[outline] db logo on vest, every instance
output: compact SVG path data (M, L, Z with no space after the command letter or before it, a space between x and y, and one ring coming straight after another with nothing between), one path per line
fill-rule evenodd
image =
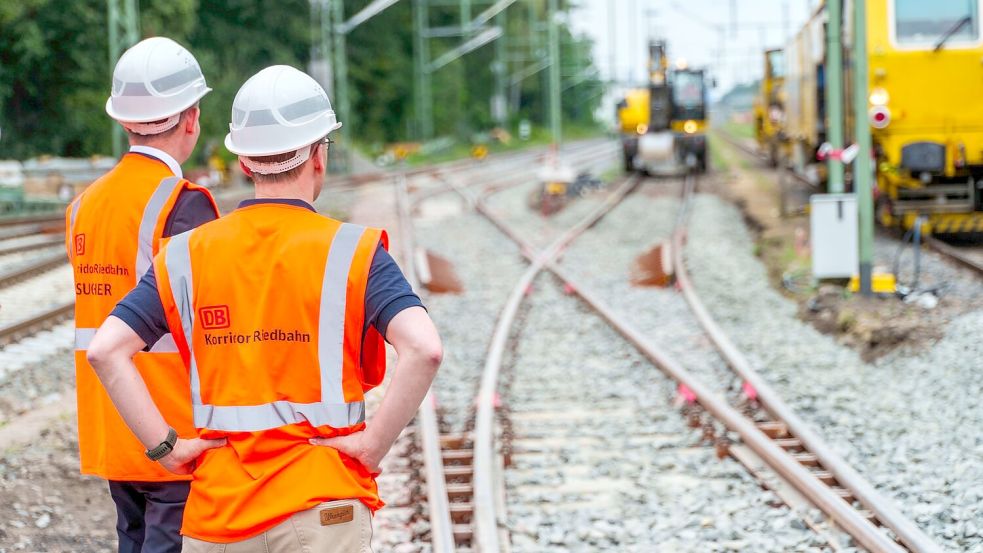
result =
M217 329L228 328L230 325L229 309L227 305L213 306L201 307L199 310L199 318L203 329Z
M74 240L75 244L75 255L83 255L85 252L85 233L76 235Z

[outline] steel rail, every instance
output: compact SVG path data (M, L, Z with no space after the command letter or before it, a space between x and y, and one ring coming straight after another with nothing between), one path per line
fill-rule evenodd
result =
M744 155L752 158L759 162L769 164L769 160L765 154L749 147L740 140L729 133L721 130L715 130L714 134L730 145L738 150ZM791 168L783 167L780 165L777 167L769 168L787 175L803 184L815 189L817 185L804 176L798 173Z
M20 244L11 246L4 246L0 245L0 255L4 255L8 254L17 253L50 247L58 245L64 245L65 241L65 238L61 236L56 236L46 240L24 244Z
M923 237L923 242L938 253L948 258L956 263L973 271L980 275L983 275L983 262L973 259L957 248L938 239L932 236Z
M808 451L816 456L824 468L834 475L838 483L850 490L856 499L875 515L882 524L892 530L904 544L913 551L921 553L941 553L942 549L895 507L893 503L883 496L840 456L789 407L774 390L752 367L746 356L736 346L713 318L699 297L686 269L684 249L687 213L694 191L695 180L689 178L684 189L683 206L680 211L680 224L673 236L673 266L678 286L697 320L730 368L753 387L762 406L777 419L786 425L790 433L802 443ZM819 505L823 498L801 490L811 500ZM823 509L826 513L839 522L840 508L833 512ZM839 499L840 505L849 506L845 501ZM860 537L849 532L860 541Z
M579 155L584 157L577 157L577 165L586 165L591 162L599 160L618 151L616 144L612 143L606 149L607 143L603 142L588 141L571 146L560 155L574 156ZM506 175L530 172L536 168L517 165L521 163L530 163L538 161L544 161L548 154L546 150L537 148L533 151L527 152L529 156L517 156L513 158L495 160L496 165L502 163L508 163L512 166L505 169L505 173L499 173L495 175L496 180L504 179ZM453 187L445 182L443 186L439 186L414 194L413 200L414 206L428 199L441 194L453 191ZM473 169L488 172L493 168L485 165L468 167L461 170ZM438 175L446 174L447 169L438 169L433 172ZM581 150L587 151L581 155ZM487 185L487 180L482 181Z
M5 233L0 234L0 240L8 240L22 237L56 232L60 233L63 232L63 219L47 225L39 224L31 224L25 228L15 229Z
M426 479L432 552L437 553L454 553L456 549L441 447L440 436L434 397L431 386L420 406L417 415ZM395 188L399 227L399 239L402 246L403 264L407 269L405 273L413 289L420 289L414 260L415 244L405 175L399 175L394 184Z
M36 274L41 273L66 263L66 255L62 252L37 260L27 265L0 273L0 288L5 288L30 277Z
M420 433L420 444L423 455L426 480L432 550L436 553L452 553L456 551L456 542L447 486L436 406L436 397L431 388L418 409L417 420ZM407 189L406 172L395 176L394 182L398 215L401 247L407 278L415 290L420 285L415 264L415 244L411 212L413 207L437 194L455 191L445 180L444 185L416 195L411 202ZM530 169L513 165L522 160L534 161L544 154L539 151L525 151L494 163L513 163L506 173L510 177L515 173L526 172ZM469 166L456 170L462 173L470 168L487 169L488 165L475 167Z
M940 254L950 259L954 262L983 276L983 263L968 256L957 248L946 243L933 236L927 236L923 238L925 244ZM734 137L723 131L717 131L717 135L725 141L746 155L760 160L767 161L761 153L753 150ZM801 182L813 187L815 186L809 180L789 169L788 174Z
M42 312L0 328L0 347L7 345L16 341L23 337L36 333L38 328L44 328L69 316L73 313L74 307L74 301L69 302L57 305Z
M728 428L737 433L747 445L779 475L808 497L861 544L875 553L886 552L902 552L902 548L863 517L772 440L750 420L713 392L666 353L646 339L644 335L630 324L624 321L594 293L553 260L546 260L544 266L553 273L633 345L639 352L673 379L689 388L703 407ZM542 254L535 254L535 248L515 232L499 217L480 202L476 205L480 212L521 247L522 254L532 261L544 258ZM476 441L475 454L475 477L477 498L478 450Z
M641 180L637 174L625 179L605 201L577 224L558 238L539 255L534 256L528 245L523 253L530 259L530 265L514 286L496 324L484 367L476 400L476 414L473 434L474 544L480 553L500 552L499 535L499 514L495 509L494 475L495 471L494 426L495 397L499 375L510 332L527 288L544 267L558 256L568 244L598 221L621 201ZM483 202L467 190L455 185L456 189L497 226L503 229L501 221L489 216L490 212L483 206Z
M52 213L11 216L4 216L0 217L0 227L27 224L39 223L43 224L45 223L64 222L64 207Z

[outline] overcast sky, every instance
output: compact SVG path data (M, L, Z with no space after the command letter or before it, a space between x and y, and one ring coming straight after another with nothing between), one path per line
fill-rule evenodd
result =
M668 42L670 60L685 58L690 65L708 67L718 82L717 94L725 92L735 84L754 80L760 76L763 62L760 54L764 48L782 45L786 36L801 27L816 0L573 0L582 6L571 15L574 28L594 37L595 64L604 76L614 75L618 81L643 82L647 53L647 43L650 38L665 38ZM615 38L613 66L611 53L612 34Z

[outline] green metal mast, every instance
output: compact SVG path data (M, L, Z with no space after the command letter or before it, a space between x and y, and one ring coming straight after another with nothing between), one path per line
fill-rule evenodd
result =
M495 77L495 94L493 95L492 116L497 125L504 127L507 117L506 96L508 63L506 58L508 50L507 35L508 37L506 13L502 11L495 16L495 24L503 30L502 36L496 41L495 50L495 59L493 69Z
M550 62L549 73L549 102L551 134L554 146L558 148L562 139L561 132L561 95L559 43L559 36L556 19L557 11L557 0L548 0L548 14L549 58Z
M334 97L335 89L332 71L330 66L333 54L332 49L332 41L331 26L332 22L331 11L329 8L329 0L316 0L316 4L318 8L318 21L317 48L320 59L324 65L325 70L325 88L330 97Z
M874 221L873 216L872 187L871 136L866 110L868 103L868 76L867 55L866 0L853 0L855 9L854 18L854 61L853 65L855 126L856 142L859 149L854 168L854 190L857 197L859 216L859 268L860 290L863 295L868 296L872 294L871 277L872 270Z
M827 109L827 141L834 150L841 151L844 145L844 125L843 108L844 94L842 80L843 65L842 60L842 0L827 0L828 20L827 27L825 89ZM830 156L828 160L828 176L829 192L834 193L842 193L844 189L844 167L841 161Z
M334 20L336 24L334 35L334 85L337 103L338 118L346 127L346 135L354 138L355 118L351 108L349 97L347 70L346 41L346 33L338 27L344 22L344 1L336 0L333 2L334 12ZM340 148L341 152L343 171L347 173L350 168L350 149L351 140L349 144Z
M464 32L465 41L470 35L470 29L472 20L471 13L471 0L460 0L460 15L461 27Z
M107 0L108 32L109 30L108 45L110 76L111 77L116 64L123 52L139 41L139 14L137 0ZM113 154L117 159L123 154L125 133L121 126L113 123L113 131L112 140Z
M425 141L432 138L434 128L432 106L433 104L431 74L428 70L430 59L429 39L427 35L427 31L429 20L429 9L428 0L414 0L413 8L414 14L414 70L415 76L414 81L416 86L415 95L417 126L417 131L420 139Z

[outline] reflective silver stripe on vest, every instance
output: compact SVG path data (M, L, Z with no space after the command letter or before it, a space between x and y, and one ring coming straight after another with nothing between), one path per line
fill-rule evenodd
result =
M179 184L181 179L177 177L167 177L160 182L146 205L140 223L138 235L138 249L136 259L136 280L139 281L152 264L153 254L153 241L155 228L168 199Z
M322 397L320 402L307 404L282 401L250 406L224 406L204 404L201 397L200 378L193 348L192 333L195 316L193 308L192 267L190 260L189 240L191 231L172 237L166 248L165 261L170 287L179 315L184 335L190 349L191 395L195 427L224 431L255 432L306 421L315 426L347 427L365 421L364 401L345 403L343 390L345 307L348 278L357 245L365 229L359 226L344 224L335 235L330 248L321 287L321 304L319 308L318 353Z
M253 432L266 430L307 421L313 426L327 426L342 428L364 421L364 402L359 402L334 404L325 402L304 404L285 401L278 401L270 403L248 406L228 406L194 405L194 417L196 427L224 431Z
M73 202L70 218L70 234L74 237L74 232L75 224L77 216L81 202L81 195Z
M192 304L193 291L190 256L189 241L192 231L172 236L165 250L165 265L167 270L170 289L179 314L182 330L187 345L190 351L190 380L192 405L195 410L202 405L200 390L200 381L193 349L192 332L194 321L194 312Z
M74 260L75 254L75 225L79 209L81 202L82 196L80 195L72 202L69 223L69 227L67 230L67 234L69 238L67 247L70 260Z
M80 350L84 351L89 349L92 340L96 334L97 328L76 328L75 333L75 350ZM150 348L149 353L178 353L178 350L171 334L169 333L164 335Z
M342 378L344 367L344 341L346 302L348 277L356 248L365 228L344 223L334 236L327 259L321 287L318 334L318 357L321 370L321 380L322 402L333 403L344 403L344 393L342 383Z

